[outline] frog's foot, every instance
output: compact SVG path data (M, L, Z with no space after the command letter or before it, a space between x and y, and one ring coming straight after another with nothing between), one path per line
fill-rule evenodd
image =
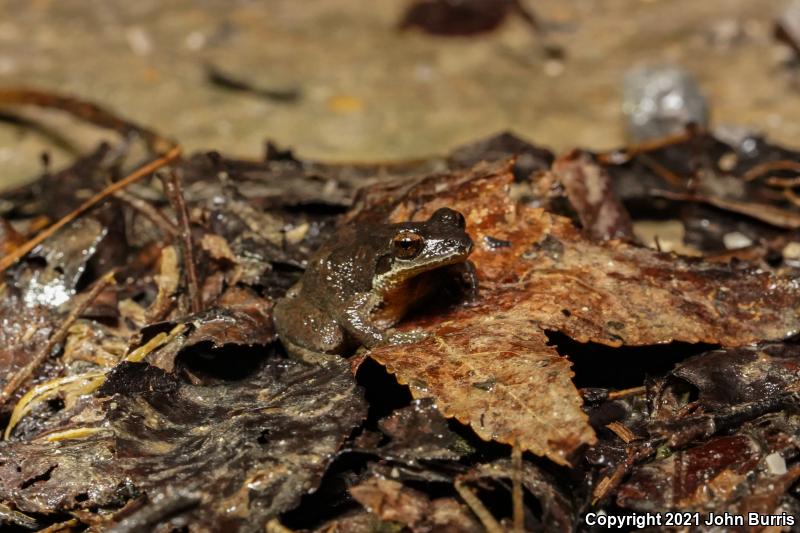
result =
M341 359L341 356L337 354L331 354L319 351L312 350L298 345L291 342L282 342L290 358L308 363L314 365L321 365Z
M426 338L430 334L419 328L407 331L401 331L391 330L387 331L384 339L384 343L392 346L415 343Z

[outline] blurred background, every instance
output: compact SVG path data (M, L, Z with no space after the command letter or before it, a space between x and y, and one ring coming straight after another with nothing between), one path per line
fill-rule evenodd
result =
M772 141L800 147L800 75L792 35L798 6L779 0L501 0L474 2L472 15L441 20L437 7L410 0L298 0L185 2L176 0L1 0L0 5L0 85L29 86L81 96L179 141L189 151L211 149L246 158L262 158L266 138L295 150L300 156L331 161L385 161L438 155L459 144L508 129L533 142L560 151L577 145L600 151L626 143L623 115L623 80L629 69L645 65L671 65L683 69L706 97L711 125L745 127L767 134ZM42 171L41 152L47 150L53 165L64 163L111 135L56 111L5 107L0 125L0 187L25 182ZM19 115L43 125L35 130L20 123ZM446 0L450 8L466 0Z

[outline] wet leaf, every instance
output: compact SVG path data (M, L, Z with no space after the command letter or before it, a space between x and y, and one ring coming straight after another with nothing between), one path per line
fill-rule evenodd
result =
M703 509L715 496L735 494L740 485L745 485L747 474L761 461L762 455L756 442L743 434L716 438L685 451L676 452L669 457L638 469L630 481L623 485L618 492L618 501L622 506L651 511L663 509ZM708 490L710 484L714 490Z
M520 473L520 479L523 487L538 500L540 509L537 517L539 522L531 529L535 531L555 531L568 532L574 530L572 504L551 476L546 475L543 471L530 462L523 461ZM512 480L515 474L511 461L501 460L491 463L479 465L464 476L464 478L479 479Z
M256 295L248 289L232 288L222 295L217 305L196 315L188 315L180 320L150 325L145 331L170 330L179 324L185 324L190 327L187 333L179 336L148 356L148 362L170 372L174 369L176 356L182 351L202 343L208 343L213 348L219 348L230 345L239 346L267 346L276 339L272 317L272 303Z
M507 194L514 175L505 167L479 167L468 173L427 178L406 189L374 189L365 194L354 219L369 219L387 213L391 221L426 219L435 209L445 206L461 211L477 247L471 257L479 277L481 300L452 314L409 321L404 329L423 328L429 335L416 343L375 348L369 354L410 387L414 397L433 397L444 414L469 424L481 437L511 443L518 440L522 447L565 465L577 447L596 441L571 380L570 363L549 346L542 330L557 330L580 342L590 341L611 346L659 344L674 341L715 343L732 346L747 344L762 339L783 339L798 331L798 286L793 276L779 276L759 268L711 264L656 252L617 241L597 242L585 238L566 218L513 202Z
M380 478L370 478L350 488L351 495L368 510L383 520L403 523L414 532L440 531L445 532L479 532L483 530L467 508L451 498L429 499L425 494L407 487L396 481Z
M761 400L792 391L800 382L800 346L788 344L769 344L765 345L713 351L693 357L678 365L672 374L689 382L699 389L699 402L707 410L712 410L722 407Z
M94 255L100 242L106 235L106 229L94 218L83 218L61 231L42 245L31 252L30 256L44 262L43 268L32 265L20 271L15 281L17 286L24 287L24 300L28 306L38 305L55 308L69 300L76 292L76 286L87 265L88 260Z
M633 230L630 218L625 208L617 197L613 189L609 174L587 154L576 151L558 158L553 165L552 171L565 189L566 195L577 214L584 230L594 239L605 240L618 238L633 239Z
M0 294L0 367L0 389L46 345L62 314L61 306L69 302L76 295L76 287L99 243L106 234L105 228L93 218L85 218L59 232L31 253L32 258L5 275L6 282ZM12 397L10 404L24 391L19 390ZM54 372L52 366L45 372Z
M790 436L797 431L798 420L796 416L785 414L772 414L744 424L739 431L732 435L716 437L638 467L617 492L617 503L625 508L654 512L676 509L687 511L714 512L719 515L726 512L736 515L746 515L751 512L767 515L779 515L783 512L797 512L797 503L786 491L800 476L800 468L796 466L786 469L786 462L797 458L797 448ZM746 531L760 531L759 527L750 527Z
M429 398L412 401L412 405L397 410L389 416L379 421L379 428L392 439L380 448L379 452L382 457L397 457L407 460L457 459L473 451L469 444L450 429L446 421Z
M92 420L77 420L60 432L80 426L88 436L54 441L58 433L51 432L29 442L0 443L0 497L24 511L48 513L100 506L118 507L139 494L157 495L170 487L194 494L199 500L182 511L199 527L260 528L268 518L295 506L302 495L315 488L345 437L365 417L365 403L345 365L312 367L291 361L268 360L258 372L243 380L210 386L187 385L149 364L124 363L117 367L99 392L109 396L95 403L99 416Z

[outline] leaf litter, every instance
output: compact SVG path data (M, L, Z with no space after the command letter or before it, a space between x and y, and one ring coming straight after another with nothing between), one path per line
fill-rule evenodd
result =
M0 409L9 437L0 444L0 521L27 529L62 523L115 531L223 530L412 531L590 530L582 520L588 510L796 513L800 504L792 489L800 473L796 441L798 297L797 154L758 138L754 151L699 130L599 155L577 149L559 157L508 132L465 145L444 156L405 164L333 165L301 159L269 142L263 161L236 160L213 152L181 157L177 144L98 107L48 93L22 90L0 92L3 102L56 108L122 135L122 143L104 145L63 171L4 194L2 205L2 341L0 382L8 389ZM272 306L299 278L313 252L343 225L427 220L441 206L462 212L474 246L470 260L478 277L478 298L467 299L457 281L442 277L441 295L412 310L397 327L404 341L359 351L351 358L314 366L286 358L271 322ZM632 366L625 374L614 371L620 360Z

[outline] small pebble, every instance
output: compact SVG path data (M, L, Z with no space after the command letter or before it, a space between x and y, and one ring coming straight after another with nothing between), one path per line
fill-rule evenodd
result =
M128 28L125 32L125 36L129 46L136 55L143 56L149 55L153 50L153 44L151 39L146 31L141 27L136 26Z
M781 455L777 452L773 452L765 457L765 463L770 473L777 476L787 474L787 469L785 461Z
M784 259L789 260L800 260L800 242L790 242L783 248L782 253Z
M708 126L708 106L706 100L693 76L683 69L672 66L647 66L630 69L625 73L623 84L623 110L627 135L632 141L640 142L681 132L689 122L702 127Z
M734 231L726 234L723 237L723 241L724 245L727 250L733 250L745 248L752 245L753 241L749 237L738 231Z

